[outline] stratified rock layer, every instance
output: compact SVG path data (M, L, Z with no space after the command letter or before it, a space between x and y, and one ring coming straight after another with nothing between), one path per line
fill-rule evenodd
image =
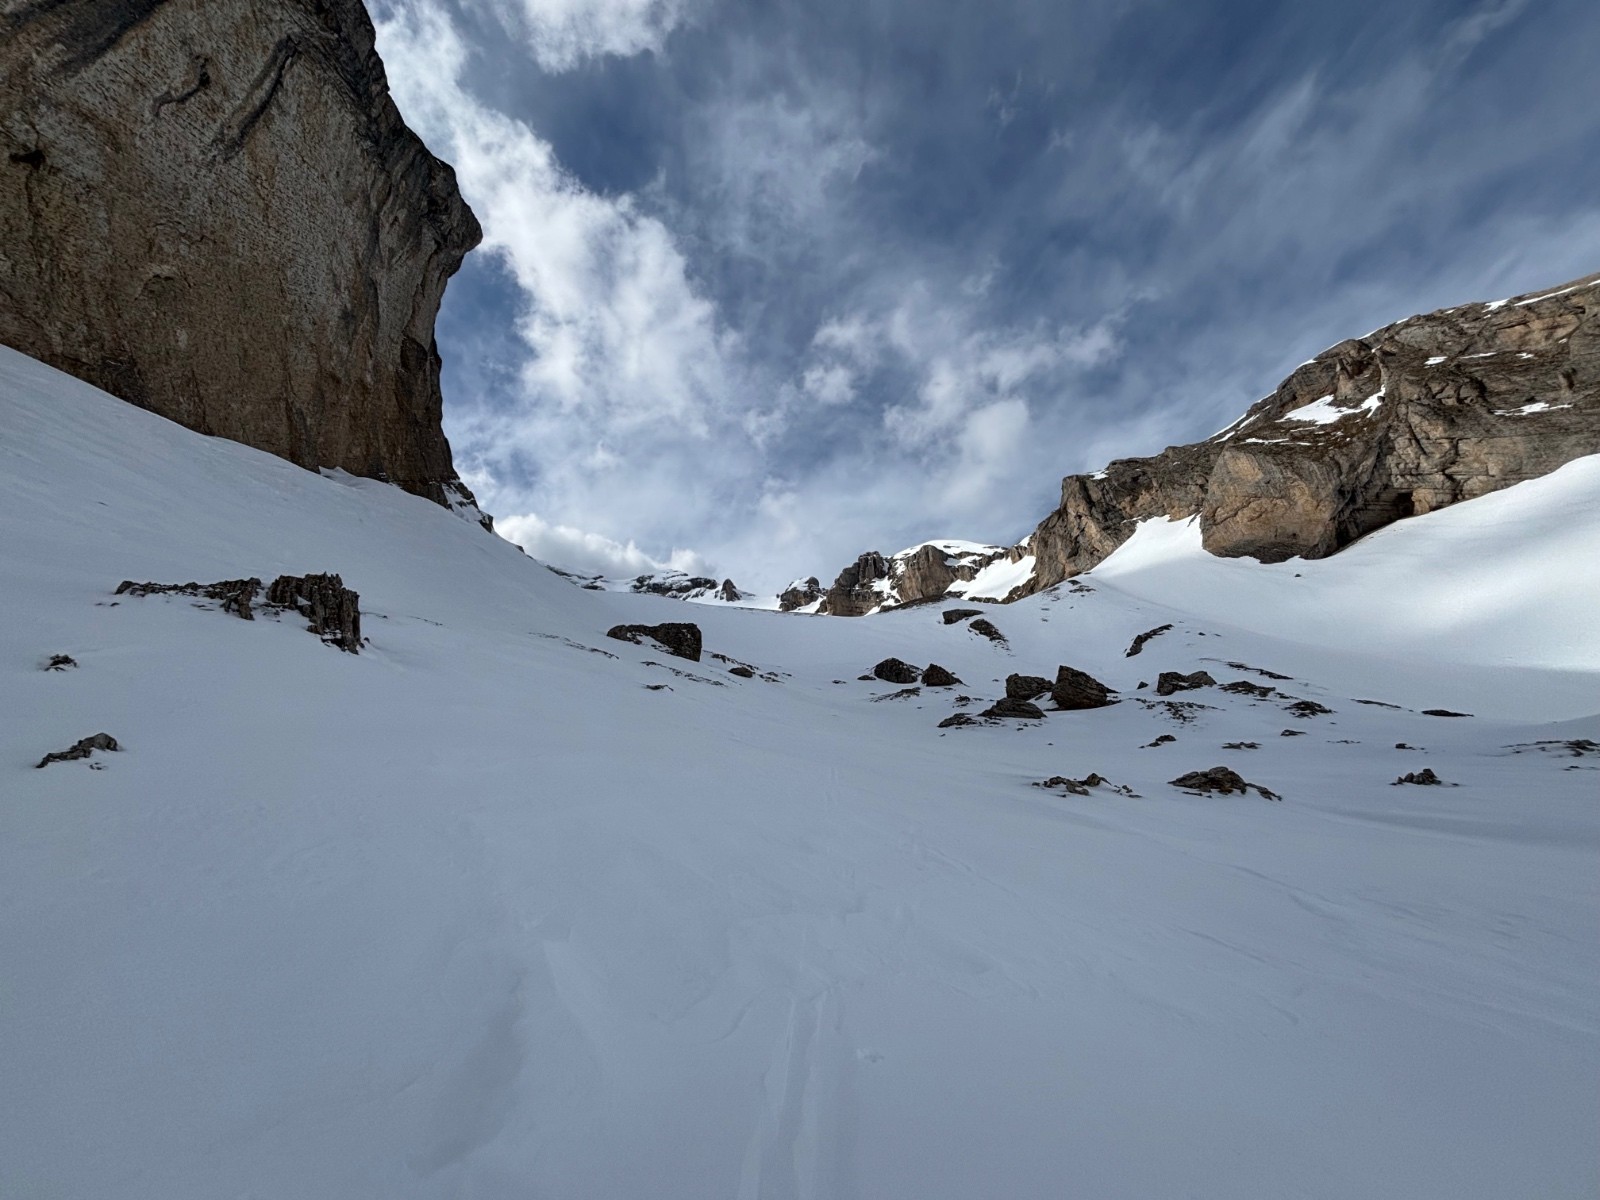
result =
M390 481L442 503L467 502L443 434L434 320L447 280L482 235L447 166L433 157L403 122L390 98L370 19L359 0L79 0L4 5L0 25L0 341L199 432L245 442L308 468L333 467Z
M1039 590L1096 565L1120 545L1142 518L1200 516L1204 547L1213 554L1274 562L1297 556L1320 558L1395 520L1434 510L1548 473L1574 458L1600 451L1600 274L1536 294L1411 317L1330 349L1303 365L1231 427L1206 442L1168 449L1155 457L1116 461L1097 474L1066 477L1059 508L1040 524L1030 544L1037 558L1031 590Z

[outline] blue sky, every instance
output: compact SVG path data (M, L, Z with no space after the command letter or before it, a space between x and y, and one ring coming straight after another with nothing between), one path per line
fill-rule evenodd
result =
M798 575L830 576L858 553L944 536L1011 543L1054 506L1062 475L1210 435L1320 349L1412 312L1536 288L1600 269L1600 9L1589 0L1486 0L1482 3L949 0L378 0L379 43L400 109L437 154L453 163L487 236L450 287L439 325L448 430L461 469L506 533L555 564L625 575L668 563L772 591Z

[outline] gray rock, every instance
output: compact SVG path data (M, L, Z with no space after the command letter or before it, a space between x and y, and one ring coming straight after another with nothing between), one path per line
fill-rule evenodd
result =
M951 625L970 618L981 616L981 610L970 608L956 608L946 610L941 614L944 625Z
M1436 774L1431 768L1424 768L1420 771L1406 773L1394 780L1394 785L1409 785L1442 786L1444 782Z
M1111 698L1111 689L1087 673L1068 666L1060 666L1051 693L1055 703L1060 709L1077 710L1104 707L1114 702Z
M930 664L922 673L922 682L925 686L934 687L944 687L960 685L962 681L952 673L938 664Z
M95 750L117 752L120 748L115 738L108 734L101 732L82 739L66 750L47 754L35 767L43 768L54 763L88 758Z
M369 17L360 0L217 0L181 4L147 0L78 0L74 3L12 3L0 22L0 297L0 341L191 429L244 442L308 468L333 467L389 481L453 508L471 504L443 434L434 320L447 280L482 234L450 171L405 125L391 99Z

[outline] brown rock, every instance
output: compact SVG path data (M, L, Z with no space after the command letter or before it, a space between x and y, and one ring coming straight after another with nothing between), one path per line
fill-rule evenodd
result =
M972 632L979 634L1000 645L1007 645L1007 640L1001 631L991 622L986 618L979 617L971 621L967 628Z
M1169 671L1159 673L1156 689L1157 695L1168 696L1180 691L1196 689L1209 686L1214 686L1216 681L1207 672L1200 670L1187 675Z
M613 626L607 633L607 637L636 644L642 644L647 638L657 643L667 653L692 661L699 661L702 653L702 633L696 624L683 622L671 622L654 625L633 624Z
M814 575L800 583L793 584L779 595L779 611L790 611L807 606L821 599L825 593L817 579Z
M925 686L936 687L958 686L962 681L952 673L938 664L930 664L922 673L922 682Z
M1246 781L1231 769L1219 766L1207 770L1188 773L1168 782L1173 786L1192 791L1226 794L1236 793L1243 795L1253 790L1268 800L1280 800L1281 796L1261 786Z
M969 608L946 609L942 614L942 620L945 625L954 624L972 617L981 616L981 610Z
M262 586L260 578L220 581L213 584L203 585L193 582L178 584L141 583L125 579L115 591L114 595L132 595L138 597L163 594L176 594L203 597L220 602L223 610L246 620L254 620L253 603Z
M1110 689L1087 673L1067 666L1059 666L1055 683L1051 691L1054 702L1061 709L1076 710L1102 707L1111 704Z
M443 504L469 504L443 435L434 321L446 281L482 235L447 166L428 153L392 104L369 17L359 0L81 1L8 5L0 23L0 341L201 433L236 439L309 468L332 467L390 481Z
M1005 681L1006 695L1011 699L1032 700L1050 691L1052 687L1051 683L1047 678L1017 674L1010 674Z
M267 589L267 603L300 612L309 622L309 631L315 633L325 642L353 654L358 654L362 640L358 592L345 588L338 574L314 574L302 577L280 576Z
M981 715L985 717L996 718L1035 719L1042 720L1045 716L1043 710L1030 702L1010 697L1006 697L997 701L988 709L983 711Z
M1339 344L1302 366L1228 430L1203 443L1168 449L1153 457L1115 461L1097 475L1074 475L1063 480L1060 506L1039 525L1030 544L1038 560L1032 590L1040 590L1096 565L1124 541L1140 518L1200 516L1204 546L1214 554L1280 561L1294 556L1323 557L1396 519L1436 509L1539 476L1600 446L1600 278L1593 276L1509 302L1470 304L1404 320ZM1290 416L1326 398L1322 413L1337 419L1320 424Z

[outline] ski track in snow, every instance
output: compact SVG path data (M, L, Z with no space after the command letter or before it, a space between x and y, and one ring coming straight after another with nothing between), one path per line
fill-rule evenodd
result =
M1591 1197L1600 1186L1593 1121L1600 1108L1600 760L1525 745L1600 736L1600 455L1519 487L1384 529L1332 560L1264 565L1206 557L1185 523L1147 522L1117 555L1072 585L991 611L1008 647L942 623L936 604L847 621L581 590L447 511L370 480L311 474L241 446L198 436L0 349L0 1181L3 1196L449 1198L608 1196L934 1200L941 1197ZM243 622L183 597L112 597L121 578L176 582L330 570L361 592L367 646L358 658L324 647L288 617ZM1067 662L1119 688L1121 704L1032 723L937 730L960 692L985 708L1012 670L1049 675ZM748 680L603 637L613 623L698 621L711 650L786 676ZM1185 721L1151 702L1158 672L1202 670L1279 689L1270 699L1198 689ZM887 655L949 666L965 684L874 704L894 687L856 678ZM1165 781L1221 763L1286 798L1193 797ZM123 750L35 771L38 757L103 728ZM1139 794L1047 792L1031 781L1093 770ZM1426 765L1456 787L1391 786ZM1173 628L1127 659L1132 636L1170 621ZM1291 696L1334 710L1306 720L1286 711ZM52 653L72 654L76 670L40 670Z

